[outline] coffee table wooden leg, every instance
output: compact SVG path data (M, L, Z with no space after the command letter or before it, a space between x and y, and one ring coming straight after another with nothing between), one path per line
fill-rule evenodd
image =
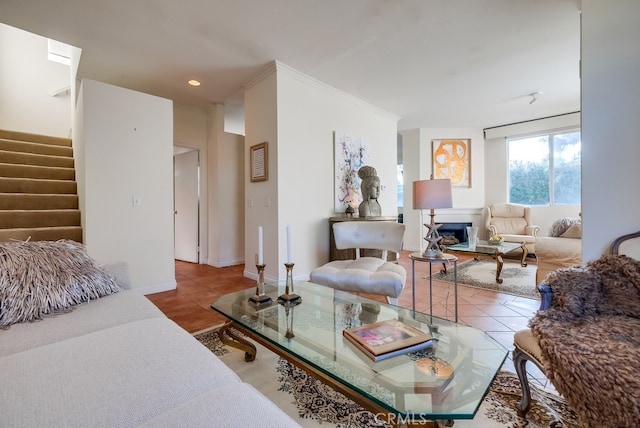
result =
M528 255L528 249L526 243L525 244L524 242L522 247L523 253L521 262L521 266L523 267L527 267L527 264L526 259Z
M257 352L255 345L249 341L235 333L231 328L233 325L233 321L227 321L220 329L218 332L218 336L223 344L239 349L245 352L245 361L250 362L255 360Z
M496 282L500 284L504 281L500 278L500 277L503 266L503 261L502 254L496 254L495 258L496 258L497 265L496 274Z

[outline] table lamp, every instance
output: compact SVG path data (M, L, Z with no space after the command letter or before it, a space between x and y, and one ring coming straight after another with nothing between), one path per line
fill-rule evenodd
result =
M443 255L439 243L441 239L437 230L442 224L436 225L434 221L435 214L434 210L440 208L452 208L452 188L450 179L433 179L433 176L430 180L413 181L413 208L422 210L425 209L430 209L430 223L425 225L428 229L427 235L423 238L427 241L427 246L423 254L424 257L437 257Z

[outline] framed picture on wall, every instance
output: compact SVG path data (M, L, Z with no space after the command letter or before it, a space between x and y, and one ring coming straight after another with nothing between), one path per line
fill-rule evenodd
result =
M471 160L470 151L471 139L434 139L432 142L433 175L435 179L451 179L452 186L457 187L471 187Z
M250 158L251 182L268 181L268 142L264 142L250 147Z

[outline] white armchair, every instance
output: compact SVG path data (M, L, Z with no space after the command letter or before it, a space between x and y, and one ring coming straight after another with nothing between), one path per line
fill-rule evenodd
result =
M502 203L487 206L485 214L485 225L491 236L496 235L501 235L505 242L522 242L526 243L527 251L531 254L535 253L535 241L541 227L531 224L531 208L527 206L514 204Z
M402 248L405 224L377 221L350 221L332 224L336 249L355 249L355 260L334 260L310 272L310 281L336 289L358 293L376 294L385 296L388 302L392 304L397 304L397 299L404 287L406 279L406 270L397 263L387 261L387 251L399 253ZM360 257L360 249L371 249L382 250L382 258L372 257Z

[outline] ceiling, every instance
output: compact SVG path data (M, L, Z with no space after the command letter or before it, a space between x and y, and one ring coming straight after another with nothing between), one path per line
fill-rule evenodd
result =
M181 105L203 107L212 103L231 104L241 102L243 85L275 60L400 117L398 131L420 128L470 127L485 128L578 111L580 107L579 59L580 55L580 27L579 0L184 0L59 0L1 0L0 22L82 48L79 76L171 99ZM197 79L203 84L196 88L186 85L187 79ZM540 92L533 104L529 93Z

